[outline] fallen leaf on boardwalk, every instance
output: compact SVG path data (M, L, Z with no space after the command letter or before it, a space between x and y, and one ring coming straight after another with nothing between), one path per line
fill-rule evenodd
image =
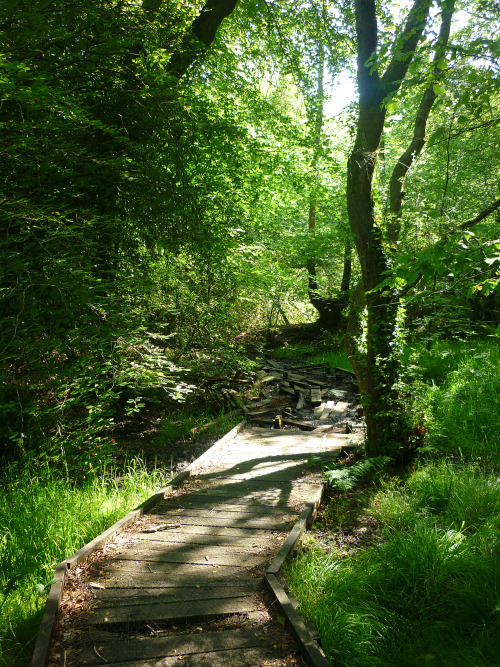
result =
M105 589L105 586L99 583L95 582L92 582L87 585L91 588L101 589Z
M148 526L142 529L141 532L146 533L152 533L157 532L163 530L171 529L180 528L180 524L159 524L161 525L152 526Z

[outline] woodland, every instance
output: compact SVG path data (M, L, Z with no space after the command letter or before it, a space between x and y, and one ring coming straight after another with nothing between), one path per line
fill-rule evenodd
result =
M328 658L342 665L494 665L500 660L500 623L498 597L500 538L499 433L500 419L500 77L500 14L497 0L303 0L207 0L206 4L172 0L2 0L0 7L0 499L0 665L27 665L54 565L168 480L179 443L184 452L193 432L212 422L220 429L233 426L220 392L253 376L260 358L280 347L282 356L332 354L355 373L367 429L360 475L331 475L331 502L310 545L290 573L290 584L307 616L317 624ZM324 536L368 513L381 527L371 543L347 555ZM380 561L393 562L400 579L382 581ZM153 455L143 451L143 433L155 422ZM340 593L355 605L343 610Z

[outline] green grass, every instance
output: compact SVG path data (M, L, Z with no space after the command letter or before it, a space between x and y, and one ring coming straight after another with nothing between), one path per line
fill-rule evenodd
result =
M320 364L328 364L332 369L337 367L352 371L352 370L344 350L337 348L332 349L328 346L321 346L309 344L301 344L299 345L293 345L282 348L276 349L273 354L277 359L300 359L304 356L303 362L311 365Z
M161 447L169 448L172 444L191 441L201 433L207 438L216 438L224 434L239 423L243 419L242 414L233 415L222 412L217 416L214 417L208 410L196 410L189 406L182 406L175 411L168 414L163 419L157 439L157 444ZM197 429L194 433L192 429Z
M290 358L295 359L303 357L308 357L313 354L316 348L311 344L293 344L285 347L274 350L273 355L275 358L282 359L286 359Z
M324 648L332 664L349 667L424 665L483 667L500 664L500 460L499 449L500 415L500 354L496 340L476 341L467 344L454 342L437 343L430 352L421 349L418 357L420 380L409 386L409 395L414 394L413 411L422 411L428 431L427 439L434 449L434 456L422 460L409 474L383 479L364 493L367 504L361 511L372 514L380 523L382 538L378 543L349 557L343 557L331 549L327 553L312 539L309 548L289 566L288 585L299 600L303 613L318 626ZM331 514L335 517L342 496L338 496Z
M0 498L0 664L5 666L26 665L37 634L46 597L39 589L49 585L56 565L88 542L168 482L170 471L158 470L148 471L141 461L136 460L127 465L124 473L119 474L112 471L98 477L89 478L76 487L47 469L32 471L17 465L4 469Z
M468 460L481 460L488 465L500 466L500 344L494 339L472 341L468 344L450 342L438 344L429 352L422 353L418 359L418 366L423 382L415 389L414 394L417 398L415 410L424 413L429 433L428 442L440 450Z
M323 646L332 664L349 666L364 665L415 665L429 663L439 665L496 665L500 657L500 562L498 555L500 544L500 483L495 475L485 476L472 469L450 468L441 463L434 466L426 466L413 474L403 486L389 484L377 493L372 502L371 511L381 522L385 530L385 541L350 558L342 558L315 548L307 551L291 565L288 578L291 589L299 600L305 616L314 621L320 633Z

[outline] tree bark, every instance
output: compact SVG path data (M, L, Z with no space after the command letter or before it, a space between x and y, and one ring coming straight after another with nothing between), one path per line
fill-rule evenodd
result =
M218 29L224 19L230 15L236 7L238 0L208 0L186 33L179 47L172 56L167 67L167 73L180 80L188 69L208 48L214 40Z
M354 367L362 392L367 430L366 454L395 453L404 437L399 421L402 413L393 389L398 373L398 359L394 351L398 302L397 295L393 290L373 291L381 281L389 266L383 243L382 233L375 220L373 194L373 177L386 115L384 100L397 91L406 75L429 14L429 0L415 0L400 34L394 42L388 67L382 77L372 59L377 50L377 25L375 0L356 0L355 6L357 45L357 73L359 92L359 111L355 144L348 161L347 202L349 220L360 262L367 309L366 363Z
M310 302L317 311L319 316L318 321L319 326L330 331L339 331L343 325L342 311L347 305L351 271L351 261L350 244L348 243L344 256L344 268L340 294L339 298L329 298L321 295L318 284L315 257L311 255L306 262L306 267L308 274L308 292ZM318 64L316 93L312 107L310 118L312 129L312 140L314 148L311 168L316 182L318 173L318 164L321 148L321 137L324 120L324 75L325 53L324 46L320 39L318 46ZM314 186L310 196L308 216L308 227L310 235L314 235L316 224L317 200Z
M439 67L439 63L446 53L450 32L451 22L455 6L455 0L449 0L443 3L442 12L442 17L439 35L435 46L433 64L433 80L424 93L417 112L412 139L408 147L400 157L394 168L391 176L389 188L390 204L390 217L386 237L389 244L393 247L397 242L401 226L402 208L404 196L404 180L409 169L422 150L425 143L426 128L429 115L437 96L433 86L442 79L443 71Z

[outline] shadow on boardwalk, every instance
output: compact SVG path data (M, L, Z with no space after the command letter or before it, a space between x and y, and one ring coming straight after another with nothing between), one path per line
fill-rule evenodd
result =
M246 429L215 453L212 459L195 470L191 481L171 496L164 498L130 528L89 561L67 589L62 606L63 610L49 664L70 666L111 664L117 667L167 667L171 665L216 666L303 665L295 644L268 605L262 582L265 571L306 502L318 497L321 491L321 477L308 466L308 460L335 456L346 441L346 436L335 435L321 436L288 431L282 432L265 429ZM81 598L81 612L71 601Z

